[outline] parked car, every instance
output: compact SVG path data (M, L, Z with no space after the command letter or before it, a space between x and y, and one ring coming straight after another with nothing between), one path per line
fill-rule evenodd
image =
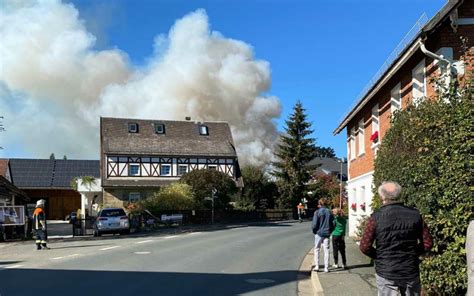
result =
M93 226L94 236L100 236L106 233L130 234L130 222L128 217L125 212L122 208L107 208L101 210L98 214L98 216Z

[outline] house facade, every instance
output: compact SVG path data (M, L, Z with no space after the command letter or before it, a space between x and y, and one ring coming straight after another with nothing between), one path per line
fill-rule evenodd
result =
M133 202L150 196L161 187L177 181L188 172L199 169L214 169L226 174L237 182L240 178L240 169L229 125L225 122L194 122L189 119L185 121L151 120L116 118L108 118L102 117L100 122L101 170L101 181L103 189L103 200L104 206L122 207L128 202Z
M28 211L31 212L35 207L36 201L40 199L46 200L46 214L48 220L62 220L71 213L81 208L81 196L71 185L72 179L76 177L85 176L99 177L99 160L68 160L34 159L9 159L7 169L8 180L15 186L28 196L29 200L27 204Z
M449 71L461 78L465 71L472 71L466 68L462 60L463 48L461 37L467 38L468 56L464 59L472 59L474 51L474 1L450 0L430 21L420 19L392 54L391 57L368 86L354 106L335 129L334 134L338 134L346 128L347 140L348 178L347 188L350 208L355 207L349 210L349 234L354 235L356 228L361 217L370 215L372 211L370 206L373 196L373 182L374 160L385 135L390 126L391 115L397 110L403 109L410 104L415 104L421 100L436 98L436 90L430 81Z

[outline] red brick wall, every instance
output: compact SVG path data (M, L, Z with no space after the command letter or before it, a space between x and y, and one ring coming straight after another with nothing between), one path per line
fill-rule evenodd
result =
M350 131L354 127L356 131L355 143L356 158L351 160L352 156L349 154L349 174L352 179L372 171L375 154L371 146L370 137L372 133L372 125L371 118L372 108L375 104L379 104L379 138L383 143L383 138L390 126L391 108L390 103L391 91L399 82L401 85L402 108L406 108L407 104L412 101L412 70L423 58L425 59L426 75L426 92L428 98L435 98L436 94L434 86L429 82L438 75L437 67L433 65L433 60L424 55L419 49L385 85L378 92L371 100L349 123L346 129L348 140L350 137ZM468 25L458 26L456 34L450 26L450 21L446 19L427 39L425 44L428 50L435 52L442 47L453 47L454 60L459 60L462 52L462 44L460 37L467 37L469 40L468 46L471 53L470 58L474 58L474 25ZM357 136L358 124L363 117L364 121L365 154L359 157L359 145ZM459 17L474 17L474 1L465 1L463 5L459 8Z

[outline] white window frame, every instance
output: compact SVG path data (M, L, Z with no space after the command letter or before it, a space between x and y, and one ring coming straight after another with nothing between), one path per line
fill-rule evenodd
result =
M184 165L180 164L182 165L178 165L177 172L178 176L181 176L187 173L188 173L188 165ZM184 168L183 167L185 168L185 172L183 173L181 173L180 168Z
M355 140L355 128L352 128L350 134L350 154L351 160L355 160L356 158Z
M207 126L205 125L200 125L199 127L199 131L200 135L209 135L209 130Z
M357 210L363 213L365 213L367 210L367 204L365 199L365 195L366 187L361 185L359 195L360 195L358 199L359 202ZM364 202L365 206L365 208L366 209L362 210L361 206Z
M371 136L376 132L380 133L379 134L379 137L377 143L372 142L371 147L371 148L376 150L380 144L381 140L380 131L380 124L379 109L379 105L377 102L372 109L371 114L372 112L371 119L372 132Z
M413 104L416 105L423 100L426 96L426 74L425 59L421 59L423 60L415 66L412 71L412 92Z
M160 176L171 176L171 164L162 164L160 167ZM163 169L164 167L168 167L169 169L169 170L168 174L163 174Z
M139 130L138 123L130 122L129 122L128 125L128 132L131 133L138 133L138 128Z
M358 126L358 143L359 151L358 156L361 156L365 154L365 134L364 125L364 121L363 119L359 121Z
M129 174L127 175L132 176L140 176L140 172L141 168L140 169L140 164L129 164L129 172L128 172ZM132 167L138 167L138 170L136 174L132 174Z
M391 113L393 114L395 111L400 110L401 110L402 106L401 89L401 83L398 83L391 91Z
M128 197L129 202L135 202L141 199L141 195L140 192L130 192L129 195L129 199Z
M155 133L158 134L165 134L165 126L164 124L156 123L154 127L155 129ZM158 127L161 127L161 129L159 132Z

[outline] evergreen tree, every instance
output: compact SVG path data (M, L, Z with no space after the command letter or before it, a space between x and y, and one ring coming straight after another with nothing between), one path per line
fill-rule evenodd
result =
M56 154L52 153L49 158L51 159L49 160L55 160L56 158L55 159L55 155Z
M307 116L301 102L299 101L295 104L293 113L286 122L285 130L286 134L280 136L280 144L278 145L276 154L278 161L273 163L275 169L273 174L278 180L280 195L279 206L294 208L298 204L304 193L305 184L310 180L310 173L305 165L316 156L316 152L315 139L308 137L312 132L310 123L305 120Z

